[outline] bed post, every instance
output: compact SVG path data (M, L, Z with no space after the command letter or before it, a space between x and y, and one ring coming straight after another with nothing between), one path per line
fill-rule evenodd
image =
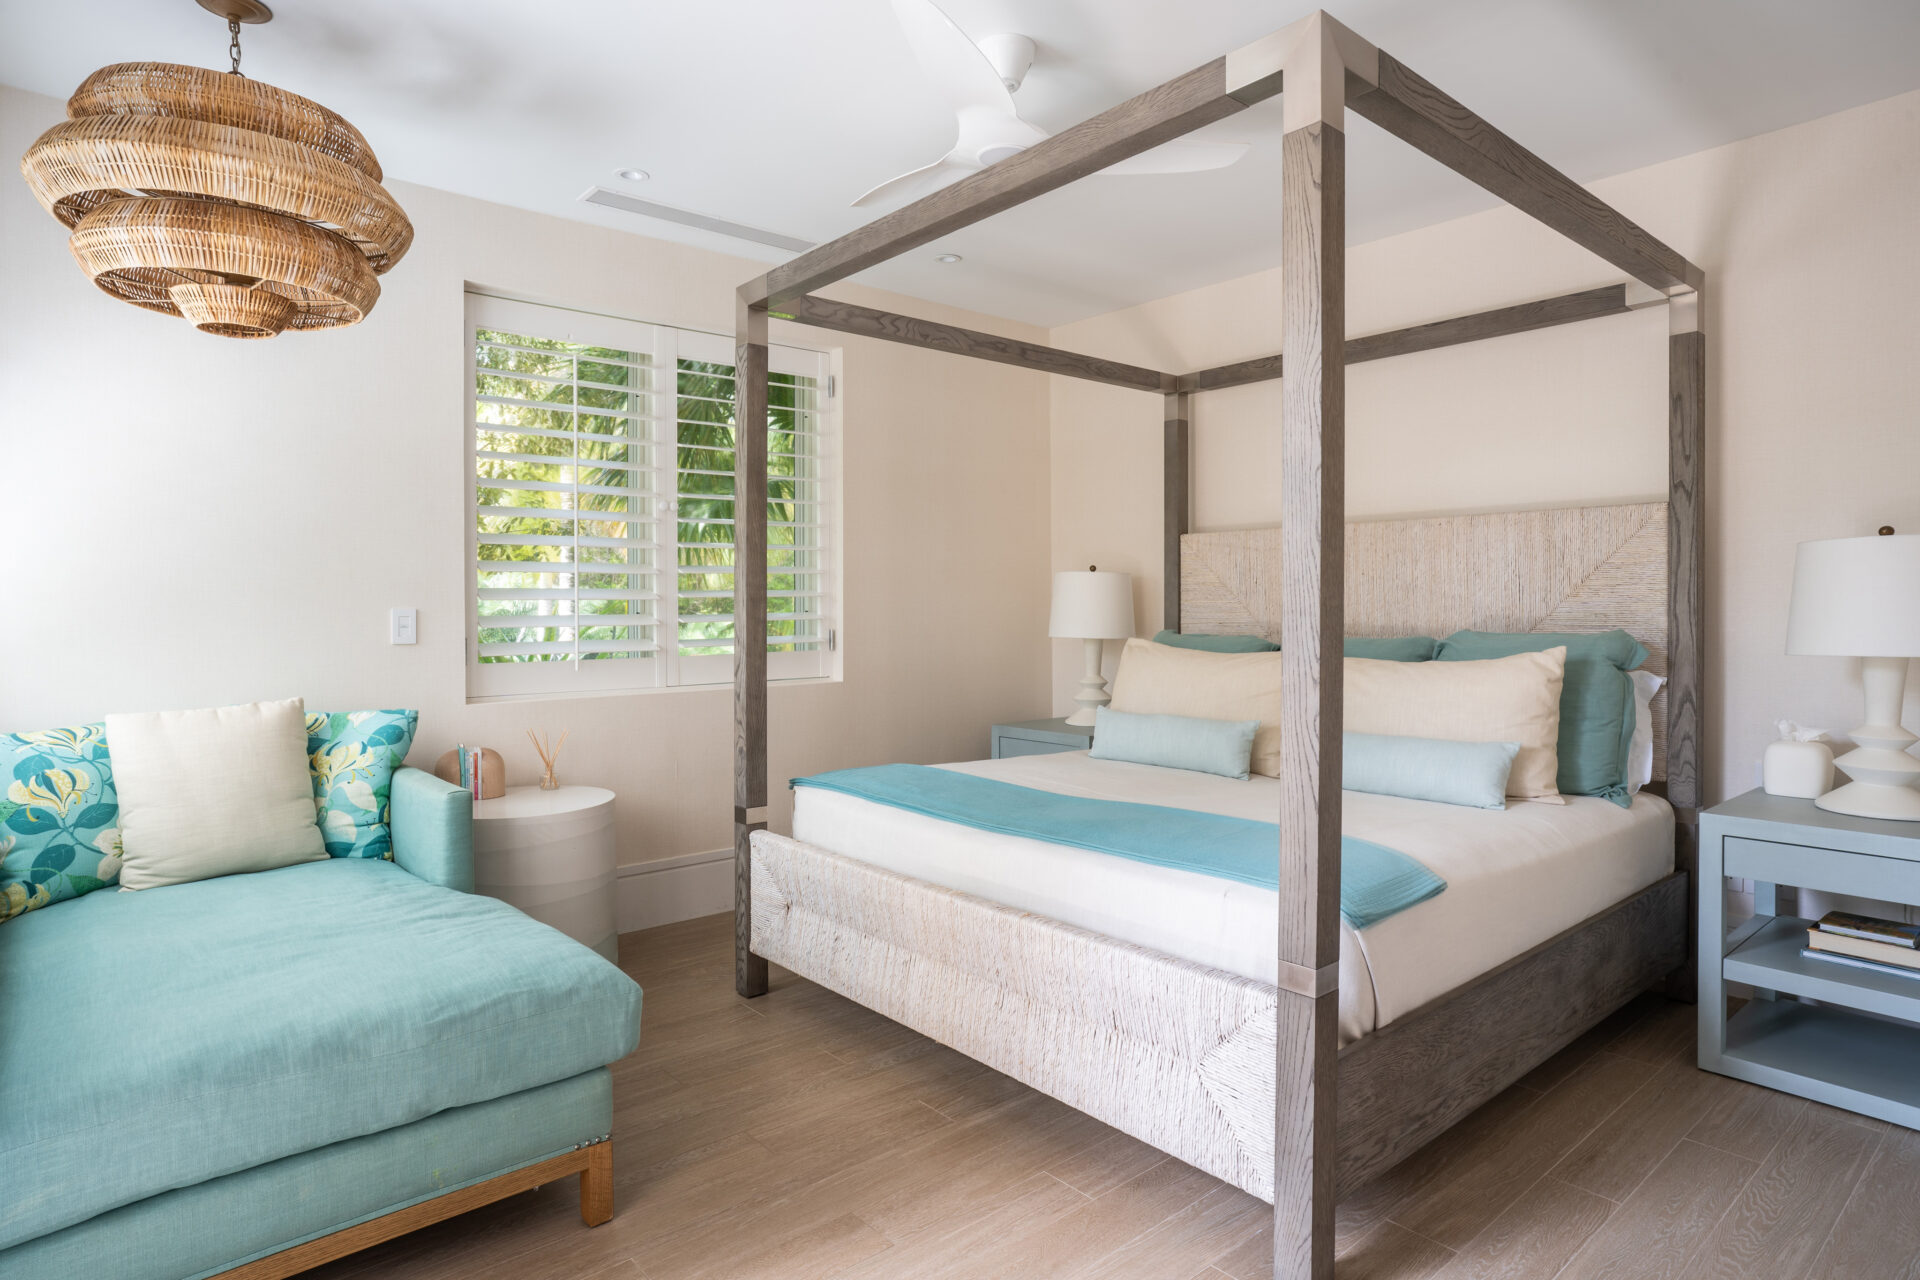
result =
M1668 993L1688 1001L1694 997L1698 883L1698 815L1703 803L1704 537L1706 346L1703 281L1701 287L1673 295L1669 303L1669 647L1667 795L1676 812L1676 869L1688 872L1688 962L1668 983Z
M1366 74L1364 45L1323 13L1297 24L1298 37L1282 55L1284 131L1282 161L1282 334L1288 369L1282 391L1281 460L1283 728L1279 868L1278 987L1275 1094L1274 1280L1330 1280L1334 1273L1335 1107L1342 752L1342 651L1344 596L1344 108L1347 73ZM1236 90L1236 60L1230 55L1228 91Z
M736 308L735 421L734 670L735 985L740 997L760 996L768 990L767 961L751 952L751 834L765 829L768 798L767 703L767 469L768 359L766 306L743 290Z
M1190 395L1183 390L1164 394L1163 509L1163 611L1161 627L1178 632L1181 628L1181 539L1190 529Z

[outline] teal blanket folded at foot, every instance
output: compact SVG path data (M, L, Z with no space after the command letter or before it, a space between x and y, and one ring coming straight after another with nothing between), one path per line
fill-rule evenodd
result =
M816 787L991 832L1031 838L1278 890L1278 824L1200 811L1059 794L938 768L905 763L830 772L791 780L794 787ZM1342 836L1341 914L1354 929L1362 929L1444 891L1447 883L1409 855L1374 843Z

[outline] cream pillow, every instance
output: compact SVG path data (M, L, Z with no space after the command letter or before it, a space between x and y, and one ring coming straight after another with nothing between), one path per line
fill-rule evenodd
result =
M1228 654L1186 649L1135 638L1127 640L1113 686L1111 709L1120 712L1173 715L1235 721L1258 720L1249 767L1252 773L1279 777L1281 758L1281 652Z
M1561 646L1490 660L1413 663L1350 658L1344 660L1344 730L1350 733L1393 735L1466 742L1517 742L1520 748L1511 768L1506 790L1509 797L1565 804L1557 789L1557 741L1566 649Z
M295 699L202 710L106 716L105 731L115 773L122 852L120 887L131 891L327 858L317 821L308 757L303 700Z

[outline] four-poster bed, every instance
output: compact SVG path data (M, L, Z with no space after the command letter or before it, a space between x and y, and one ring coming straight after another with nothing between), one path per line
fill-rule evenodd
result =
M766 499L765 433L737 430L735 655L736 988L747 997L765 992L769 957L1273 1201L1276 1277L1331 1276L1335 1196L1402 1159L1641 990L1688 964L1692 841L1700 784L1704 340L1700 269L1331 18L1318 12L770 271L738 294L738 424L765 420L768 316L1157 393L1164 397L1166 624L1236 607L1282 643L1278 955L1272 984L1221 972L767 833L766 651ZM1344 1048L1337 1045L1343 637L1354 623L1403 629L1480 628L1575 632L1626 626L1666 666L1664 776L1676 834L1674 871ZM1278 94L1283 98L1281 519L1278 530L1199 536L1189 532L1190 419L1195 394L1281 376L1281 355L1176 375L823 299L813 290ZM1670 319L1669 493L1665 504L1349 525L1344 520L1344 365L1665 303ZM1612 263L1633 281L1368 337L1344 338L1344 111L1350 108ZM1219 565L1275 583L1237 597ZM1437 545L1428 573L1393 574Z

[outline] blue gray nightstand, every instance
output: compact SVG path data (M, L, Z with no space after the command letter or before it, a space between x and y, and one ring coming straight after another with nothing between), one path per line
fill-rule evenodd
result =
M1053 753L1089 749L1092 743L1093 731L1091 726L1075 726L1067 724L1064 717L994 725L991 731L991 756L995 759L1026 755Z
M1920 825L1827 813L1808 800L1773 797L1757 790L1706 811L1701 820L1699 917L1698 1056L1699 1067L1913 1128L1920 1127L1920 977L1878 973L1801 957L1810 920L1779 913L1781 886L1803 887L1906 904L1920 903ZM1730 932L1726 926L1724 876L1753 880L1756 916ZM1731 1017L1726 1015L1725 982L1750 983L1757 996Z

